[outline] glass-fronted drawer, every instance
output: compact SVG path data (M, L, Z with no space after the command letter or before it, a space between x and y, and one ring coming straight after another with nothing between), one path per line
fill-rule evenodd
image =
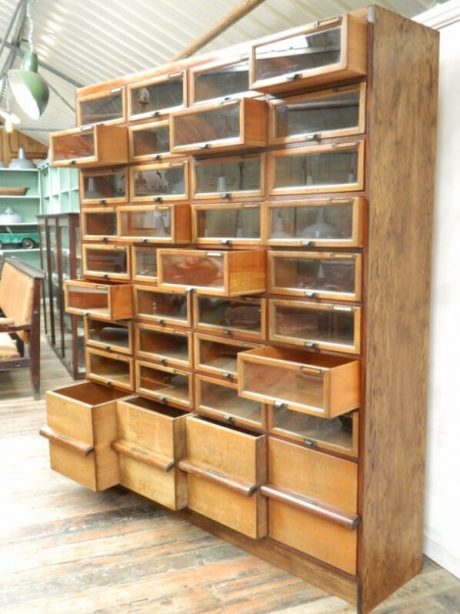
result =
M136 206L129 205L117 208L119 239L129 242L158 243L190 243L190 206L185 204L166 205Z
M238 296L246 294L257 294L265 291L265 251L233 251L229 252L196 250L164 249L159 248L157 253L158 257L158 284L165 289L174 288L180 288L184 289L195 288L198 293L203 294L222 296Z
M254 340L264 340L266 332L266 300L257 298L224 299L215 297L202 296L194 294L194 326L197 331L214 334L223 335L227 337Z
M303 346L310 349L317 349L359 354L361 347L361 308L353 306L345 305L269 299L269 341Z
M104 86L98 86L96 93L78 93L76 102L77 126L81 126L100 123L108 124L123 123L126 117L125 100L126 93L124 86L111 84Z
M365 133L365 82L356 84L284 98L270 100L269 142L281 145L286 143L303 141L307 140L318 141L324 138L333 138Z
M236 383L225 381L201 375L195 375L194 379L195 383L196 409L199 414L204 415L224 423L250 429L262 431L265 425L264 414L264 406L260 403L239 397Z
M128 319L133 317L132 293L130 284L102 283L98 283L79 280L69 280L64 282L64 288L65 308L66 312L80 316L87 315L95 316L99 319L110 320L108 321L117 320Z
M315 448L327 450L356 458L358 453L359 412L355 411L327 420L320 417L313 416L281 407L269 406L268 411L268 426L270 433L300 443L309 448Z
M159 325L154 325L142 323L135 323L136 358L152 361L167 366L191 369L193 365L192 340L192 333L187 331L170 328L166 328Z
M170 151L170 131L169 120L165 120L138 125L134 125L129 127L130 160L138 162L157 160L170 157L172 155Z
M157 283L158 279L157 264L157 249L152 247L138 246L132 246L131 249L133 272L133 280L135 281L147 283Z
M109 351L125 354L132 355L134 346L133 339L133 324L129 321L125 322L107 321L88 315L84 320L86 344L95 347Z
M331 83L365 75L367 66L367 24L365 19L352 15L344 15L280 33L263 39L252 47L250 81L251 89L272 93L284 92L311 87L325 83Z
M251 95L255 94L249 91L249 60L247 55L233 60L218 61L211 62L207 64L190 68L191 104L205 103L211 100L233 98Z
M133 359L124 354L104 351L87 345L86 350L86 373L89 380L131 392L134 388Z
M83 252L83 271L85 276L92 277L100 277L105 279L122 280L130 280L130 254L128 246L102 245L97 244L89 245L87 244L82 246Z
M108 208L82 208L80 214L82 233L82 239L86 241L116 241L118 236L117 219L115 208L106 207Z
M214 204L192 205L192 218L193 242L202 245L260 245L262 241L261 228L261 204L248 203L234 204Z
M84 129L79 128L50 133L50 162L52 166L64 167L69 166L76 166L80 167L89 166L95 167L100 166L110 166L120 164L125 164L128 160L128 149L127 128L120 126L95 125Z
M165 162L161 163L130 167L130 190L131 200L135 202L155 202L185 200L188 198L188 163L185 159L172 162Z
M237 157L213 158L194 160L192 166L192 198L197 199L215 200L242 199L252 199L264 194L264 154L257 154Z
M136 318L153 322L162 325L183 326L188 328L192 326L191 317L191 293L187 291L165 291L158 288L154 288L146 286L135 285L133 289L134 293L134 308Z
M234 382L237 378L237 353L244 352L257 346L253 344L236 340L225 339L202 334L194 333L195 370L207 374L223 377Z
M190 372L164 366L154 364L145 361L135 360L136 378L136 392L141 395L161 402L167 404L182 408L191 408L193 403L192 392L192 377Z
M272 251L268 253L268 289L272 294L276 294L351 301L360 301L362 280L361 278L362 259L360 254L351 253L297 252Z
M120 169L106 169L99 171L88 170L80 172L80 196L82 205L112 205L128 202L128 193L127 168Z
M171 141L172 151L176 153L197 153L209 150L223 151L239 150L263 146L267 143L266 122L267 106L265 101L249 99L223 101L218 104L188 109L178 112L171 116Z
M282 349L274 347L261 347L238 354L238 391L242 397L275 406L318 416L329 419L358 408L360 403L360 361L352 359L291 349Z
M364 141L345 142L275 151L271 152L268 159L269 191L273 195L307 194L312 193L358 191L364 189Z
M178 71L178 72L156 76L136 83L128 84L128 112L130 120L153 117L159 117L184 107L187 103L187 88L186 71Z
M274 246L323 247L358 247L363 245L364 208L365 202L363 198L356 197L335 198L285 202L270 202L265 205L267 214L265 220L267 224L266 239L268 244Z

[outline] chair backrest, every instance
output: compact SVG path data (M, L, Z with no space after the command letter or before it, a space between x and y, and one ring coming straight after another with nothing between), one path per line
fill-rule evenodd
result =
M15 325L24 325L31 324L33 311L36 306L34 306L34 297L38 294L34 292L35 286L43 277L43 272L18 261L14 260L6 260L3 265L0 280L0 308L5 316L13 319ZM26 331L19 331L18 336L23 340L27 342L30 334Z

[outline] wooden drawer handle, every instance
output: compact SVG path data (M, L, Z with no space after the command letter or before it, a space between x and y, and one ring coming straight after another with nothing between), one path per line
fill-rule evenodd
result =
M39 434L54 443L84 456L87 456L93 452L94 452L94 447L84 442L56 432L48 426L40 428Z
M289 490L264 484L261 488L261 493L267 497L286 504L306 512L319 516L344 527L351 530L356 529L359 523L359 515L349 515L334 507L326 504L320 503Z
M142 448L131 445L129 443L121 441L112 442L112 449L119 453L139 462L155 467L166 472L170 471L175 465L174 461L164 456Z
M186 472L221 485L233 490L238 493L249 497L257 490L258 486L257 484L252 484L234 477L231 477L207 467L203 467L188 460L181 460L179 463L179 468Z

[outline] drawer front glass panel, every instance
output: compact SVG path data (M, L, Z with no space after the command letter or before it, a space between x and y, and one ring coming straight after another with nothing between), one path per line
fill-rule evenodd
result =
M86 253L86 270L99 273L116 274L128 274L128 264L126 251L122 250L102 250L90 248L87 248Z
M236 94L245 92L249 90L249 64L248 59L240 62L217 67L204 71L196 72L194 76L194 102L200 102L216 98L231 96Z
M134 186L133 184L134 197L162 195L181 195L185 194L185 168L183 165L164 169L145 169L134 172Z
M255 159L227 161L223 160L219 163L212 161L196 161L195 168L196 193L200 194L213 193L220 194L229 192L234 193L245 191L254 191L259 192L261 189L261 162L260 158L253 158Z
M274 157L274 189L307 187L310 186L320 186L355 184L358 180L358 150L349 150L345 151L333 151Z
M259 302L252 302L222 299L198 296L196 301L197 309L197 325L203 324L203 325L219 327L225 330L232 328L236 332L239 330L261 335L261 318L262 320L261 305Z
M131 109L132 115L141 115L184 105L183 91L184 93L183 76L181 75L176 78L172 78L164 81L132 89L131 92Z
M287 207L269 207L269 239L278 239L314 241L319 240L351 240L353 232L353 205L351 199L348 204L333 206L310 206L306 205Z
M109 346L114 348L122 348L128 350L130 346L130 330L128 325L126 324L111 322L104 322L90 318L88 320L88 340L96 343L100 345Z
M112 121L123 118L123 93L121 89L119 91L106 96L89 100L83 100L79 102L81 121L81 125Z
M135 274L136 276L157 278L157 272L157 259L156 250L151 248L143 248L139 247L135 249Z
M187 304L187 297L185 294L163 293L139 289L136 289L137 295L137 315L141 317L144 315L152 317L153 316L157 319L169 319L182 321L184 325L188 323Z
M139 343L138 350L139 352L151 354L161 358L163 357L172 361L180 361L185 363L189 363L189 351L188 336L148 329L139 326L138 335Z
M228 415L261 425L262 421L262 405L257 402L245 399L239 396L237 390L231 387L219 385L205 380L199 380L200 392L200 408L222 413L222 418Z
M197 210L196 214L197 226L197 238L210 239L249 239L257 240L261 238L260 225L260 207L225 208L217 206L215 209L205 209Z
M112 211L108 211L93 213L88 211L84 213L86 236L91 238L91 236L112 238L117 235L117 227L116 214Z
M85 173L83 176L83 200L100 200L116 198L126 198L126 171L114 172L102 174L89 174Z
M163 280L165 283L186 286L221 287L224 285L224 278L223 255L218 255L214 256L203 253L203 255L177 255L162 253L163 271Z
M132 130L132 139L133 149L132 153L133 157L137 157L153 155L158 155L168 153L170 149L169 134L169 126L161 126L157 127L151 126L142 129Z
M95 150L94 135L93 131L77 133L60 136L53 137L54 160L58 161L62 161L89 157L93 157L95 154Z
M233 105L230 107L224 107L197 113L190 113L183 116L178 116L173 119L174 123L174 146L183 146L198 143L204 143L232 138L238 138L240 135L240 109L239 105Z
M169 207L165 207L147 211L141 211L137 210L129 211L123 210L120 217L121 223L120 233L122 237L139 238L146 238L171 239L171 212Z

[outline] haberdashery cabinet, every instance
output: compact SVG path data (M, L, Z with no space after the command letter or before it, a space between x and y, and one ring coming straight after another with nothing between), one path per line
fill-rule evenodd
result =
M370 7L268 36L227 49L84 88L77 92L77 128L51 135L51 159L56 166L75 166L80 170L83 278L64 282L67 313L84 317L87 382L48 393L48 425L41 430L50 443L51 468L96 491L119 484L177 513L182 518L356 605L359 614L366 614L421 570L422 561L430 271L437 112L438 40L436 32L379 7Z

